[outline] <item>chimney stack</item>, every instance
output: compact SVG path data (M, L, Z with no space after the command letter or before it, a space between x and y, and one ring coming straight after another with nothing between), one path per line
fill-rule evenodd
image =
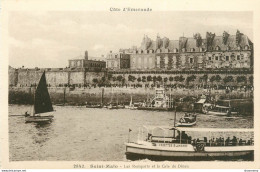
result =
M85 51L85 60L88 60L88 51Z

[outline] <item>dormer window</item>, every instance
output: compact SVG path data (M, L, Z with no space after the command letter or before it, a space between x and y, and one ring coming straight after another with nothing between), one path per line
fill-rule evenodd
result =
M202 52L204 51L204 48L201 48L199 49L201 53Z
M241 50L241 47L239 46L238 45L237 50Z
M191 47L190 52L194 52L195 50L196 49L192 48Z
M184 48L182 48L182 52L185 52L187 50Z
M218 51L220 50L220 47L218 46L214 49Z
M176 47L173 51L175 52L173 53L177 53L178 51L178 49Z
M249 48L249 46L247 44L245 47L245 50L248 50Z
M162 51L159 49L158 48L156 52L159 53Z

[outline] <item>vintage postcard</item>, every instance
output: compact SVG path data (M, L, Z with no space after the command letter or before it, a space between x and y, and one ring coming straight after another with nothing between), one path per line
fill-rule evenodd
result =
M259 95L257 91L259 76L259 58L259 9L260 3L256 1L220 1L216 2L206 1L156 1L132 2L102 1L104 3L77 1L36 1L4 1L1 6L1 129L1 168L14 169L40 169L57 168L80 169L174 169L217 168L260 169L259 160Z

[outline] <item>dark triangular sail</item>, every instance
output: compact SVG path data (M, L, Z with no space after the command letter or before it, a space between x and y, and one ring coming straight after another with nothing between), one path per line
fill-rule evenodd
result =
M52 102L51 104L50 96L48 92L46 79L45 74L45 70L42 75L36 90L35 93L35 99L34 106L35 114L44 113L53 111Z

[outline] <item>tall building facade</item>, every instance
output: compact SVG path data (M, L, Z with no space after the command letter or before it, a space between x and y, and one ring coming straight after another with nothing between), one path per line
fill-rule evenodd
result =
M85 68L91 70L98 70L105 69L106 67L106 63L105 61L97 60L90 60L88 55L88 51L85 51L85 56L83 58L71 59L69 61L69 67L72 68Z
M111 50L110 52L107 56L106 60L106 64L107 66L106 67L111 70L128 69L130 68L130 57L131 53L120 50L118 53L113 53Z
M175 70L190 69L194 70L217 69L244 68L248 69L253 67L253 44L246 35L243 34L238 30L234 36L224 31L222 36L217 36L213 33L207 32L204 40L198 32L192 38L184 37L180 37L179 40L171 40L166 37L162 38L157 36L156 40L151 40L148 36L144 36L140 47L129 54L130 58L129 62L130 64L128 69L135 70ZM119 64L116 69L124 69ZM119 57L117 64L118 64L122 61ZM107 69L111 69L111 66L107 65ZM124 66L126 69L128 66Z

